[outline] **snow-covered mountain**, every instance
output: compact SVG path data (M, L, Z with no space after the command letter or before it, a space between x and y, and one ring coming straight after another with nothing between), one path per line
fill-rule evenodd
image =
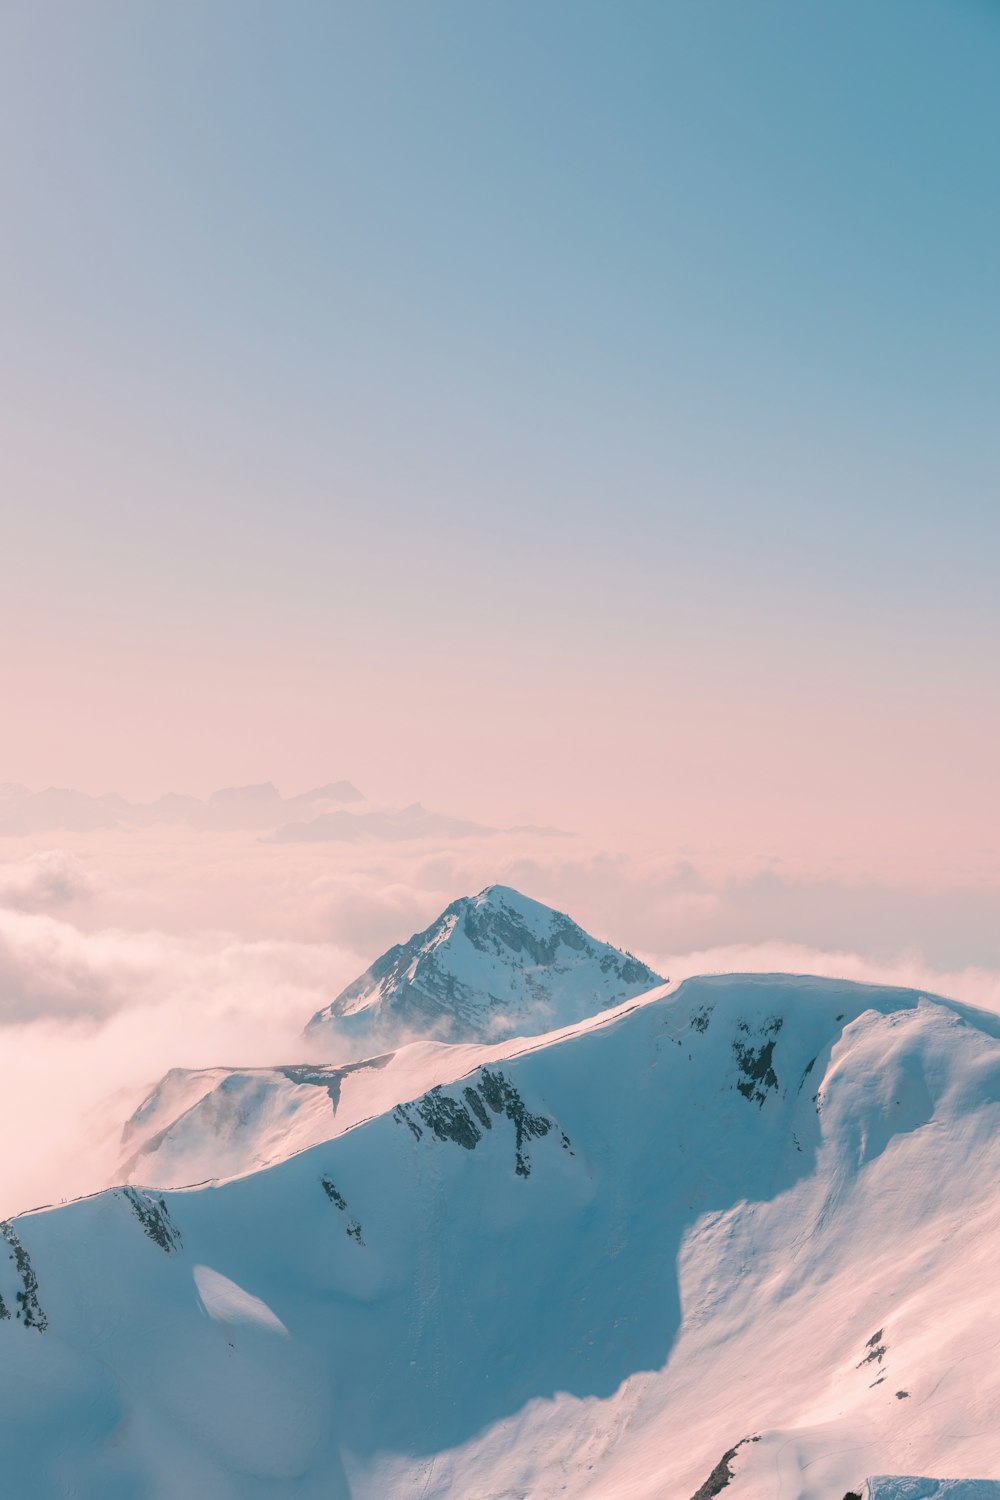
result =
M306 1029L311 1039L375 1055L352 1063L287 1065L272 1068L171 1070L125 1125L119 1179L172 1188L250 1171L339 1134L360 1121L493 1058L487 1039L537 1033L582 1019L662 983L652 971L632 957L589 937L570 919L510 889L495 885L476 897L455 901L427 931L386 953ZM470 1038L478 1047L447 1045L436 1038ZM432 1039L406 1042L421 1033Z
M1000 1478L1000 1305L994 1291L1000 1216L1000 1020L924 995L784 976L703 979L637 999L558 1035L493 1048L491 1061L270 1168L215 1187L159 1194L127 1187L1 1226L10 1251L0 1276L0 1470L13 1496L229 1500L553 1500L689 1500L725 1492L728 1500L833 1500L863 1492L868 1474ZM996 1485L951 1490L912 1478L870 1483L871 1500L996 1500Z
M341 1037L396 1041L402 1035L432 1035L447 1041L494 1041L519 1035L541 1033L584 1019L664 982L636 958L589 936L567 916L502 885L492 885L474 897L464 897L452 903L430 927L389 950L308 1023L307 1033L317 1038L327 1031Z

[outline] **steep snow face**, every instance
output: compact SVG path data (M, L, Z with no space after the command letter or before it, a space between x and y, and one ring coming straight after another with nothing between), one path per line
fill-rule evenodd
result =
M494 1500L515 1495L530 1500L691 1500L720 1475L727 1500L828 1500L863 1491L866 1474L997 1475L1000 1420L1000 1309L994 1291L1000 1212L1000 1021L927 996L787 977L692 980L673 995L642 997L553 1039L512 1044L509 1052L277 1166L210 1189L157 1193L129 1187L2 1225L10 1256L0 1259L0 1464L10 1493L46 1500L69 1493L104 1500L176 1500L191 1493L224 1500ZM995 1500L990 1491L906 1490L902 1479L872 1500Z
M393 1040L416 1033L450 1041L495 1041L519 1035L538 1034L584 1019L664 982L636 958L590 937L568 917L499 884L474 897L455 900L429 928L389 950L308 1024L307 1033L315 1036L329 1030L341 1036Z

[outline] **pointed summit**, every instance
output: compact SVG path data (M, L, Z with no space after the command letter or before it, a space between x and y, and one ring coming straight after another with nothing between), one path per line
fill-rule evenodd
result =
M496 1041L520 1034L537 1034L586 1018L663 983L662 978L632 956L591 937L568 917L504 885L491 885L475 896L456 899L433 924L403 944L394 946L308 1023L307 1032L317 1036L326 1026L382 1041L400 1032L418 1031L447 1041Z

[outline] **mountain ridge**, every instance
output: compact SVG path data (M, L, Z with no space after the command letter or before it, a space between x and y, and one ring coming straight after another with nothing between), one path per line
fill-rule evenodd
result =
M921 992L759 975L707 977L637 999L549 1038L521 1039L483 1064L286 1161L215 1187L160 1193L133 1187L15 1220L0 1295L21 1317L0 1318L0 1398L57 1434L40 1447L14 1424L6 1434L5 1471L37 1500L55 1499L59 1472L104 1497L200 1493L251 1500L365 1500L571 1494L585 1500L688 1500L731 1449L732 1500L819 1500L861 1489L866 1474L989 1471L1000 1378L987 1354L1000 1339L992 1271L1000 1211L994 1184L1000 1165L999 1019Z
M520 1035L545 1034L617 1004L663 981L632 956L593 939L567 917L506 886L495 885L451 903L427 929L390 949L306 1028L310 1043L340 1056L336 1062L310 1061L267 1068L171 1069L124 1125L119 1173L128 1182L140 1175L165 1187L240 1174L332 1136L371 1111L372 1100L391 1105L382 1092L397 1082L400 1088L431 1088L459 1064L434 1046L488 1046ZM380 1064L387 1075L375 1083L369 1074ZM327 1018L346 999L346 1014Z

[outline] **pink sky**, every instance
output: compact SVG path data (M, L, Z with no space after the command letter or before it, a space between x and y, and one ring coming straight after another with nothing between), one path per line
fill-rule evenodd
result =
M42 1077L65 1040L68 1076L91 1054L95 1092L158 1066L296 1037L299 1014L457 896L504 879L663 965L789 962L837 973L907 974L990 998L1000 966L1000 662L996 260L997 90L986 15L941 7L916 27L902 6L833 8L820 30L692 5L647 7L642 26L622 26L616 7L583 7L567 25L559 6L533 7L521 32L499 7L306 7L302 10L177 3L115 18L107 8L14 6L0 50L5 234L0 239L0 781L147 798L273 780L287 795L346 776L382 815L411 803L503 830L296 846L188 829L0 832L0 1037L17 1031L25 1076ZM527 823L558 827L564 835L510 832Z
M52 640L22 632L19 647L0 663L0 693L14 710L5 722L3 777L38 788L52 784L149 798L169 789L205 794L216 786L270 779L291 790L348 774L378 801L400 803L415 799L486 821L555 823L625 851L672 855L692 850L735 861L777 858L814 875L835 870L843 877L959 881L996 878L1000 783L995 771L998 695L976 694L962 678L873 682L859 661L855 678L846 659L812 658L801 643L697 642L655 664L642 654L554 650L551 643L491 638L470 628L445 649L409 639L323 641L234 628L196 643L180 612L177 631L158 634L62 621Z

